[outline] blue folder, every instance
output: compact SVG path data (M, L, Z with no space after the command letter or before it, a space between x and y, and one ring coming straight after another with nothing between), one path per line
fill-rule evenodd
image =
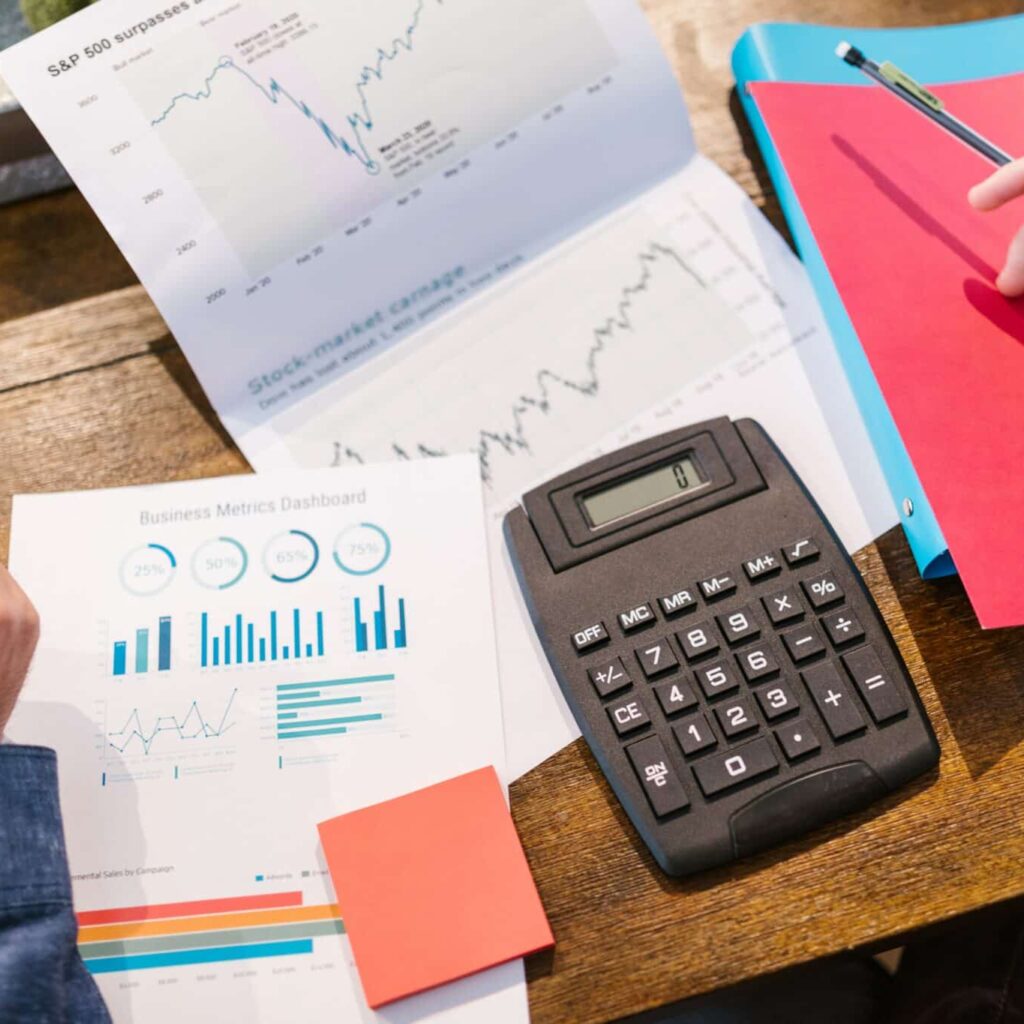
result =
M752 80L852 85L876 89L864 76L835 57L834 48L845 39L878 60L891 60L921 82L939 84L1018 73L1024 70L1024 14L1011 17L958 25L912 29L868 29L786 24L757 24L746 31L734 47L732 63L740 97L759 144L801 256L814 287L889 486L920 572L927 579L956 573L941 530L816 241L766 125L745 85Z

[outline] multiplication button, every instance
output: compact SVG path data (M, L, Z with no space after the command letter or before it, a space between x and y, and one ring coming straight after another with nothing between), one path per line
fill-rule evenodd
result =
M589 669L587 674L598 695L602 697L607 697L629 687L632 681L620 658L612 658L602 664Z
M573 645L577 653L582 653L604 643L609 639L609 635L603 622L598 622L573 633L571 637Z
M798 589L794 587L787 587L769 594L761 599L766 612L773 625L780 625L802 617L805 611Z
M685 790L669 759L660 738L652 735L626 747L626 752L655 814L661 817L685 808L689 803Z

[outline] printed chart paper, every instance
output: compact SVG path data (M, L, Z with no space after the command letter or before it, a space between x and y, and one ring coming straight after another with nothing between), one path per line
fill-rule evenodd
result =
M0 55L0 71L115 239L163 314L226 426L236 437L376 355L596 216L668 175L694 149L679 93L642 14L631 0L179 0L163 9L132 0L103 0Z
M118 1021L370 1021L318 842L317 822L488 765L503 766L504 750L479 480L472 457L231 478L109 491L16 497L10 566L41 612L41 645L8 734L14 741L56 747L82 954ZM514 963L408 1002L402 1020L424 1022L526 1021L521 963Z

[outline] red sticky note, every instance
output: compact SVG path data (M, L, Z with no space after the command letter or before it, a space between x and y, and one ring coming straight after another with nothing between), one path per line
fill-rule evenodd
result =
M899 430L983 627L1024 624L1024 301L1003 299L993 285L1011 237L1024 222L1024 200L995 213L977 213L967 204L966 191L995 167L878 86L758 83L750 87ZM1011 153L1024 153L1024 74L932 87L952 113Z
M369 1007L377 1007L553 945L554 940L495 771L489 767L320 823L319 831L343 919Z

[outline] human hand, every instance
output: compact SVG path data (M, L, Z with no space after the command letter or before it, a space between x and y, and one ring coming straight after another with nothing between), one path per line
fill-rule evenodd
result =
M968 200L975 209L986 211L997 209L1012 199L1024 196L1024 157L1000 167L985 180L971 188L968 194ZM1016 297L1024 294L1024 226L1022 226L1010 242L1004 266L997 278L996 284L1001 293L1008 297Z
M33 605L4 567L0 564L0 739L9 720L20 692L37 643L39 632L39 617Z

